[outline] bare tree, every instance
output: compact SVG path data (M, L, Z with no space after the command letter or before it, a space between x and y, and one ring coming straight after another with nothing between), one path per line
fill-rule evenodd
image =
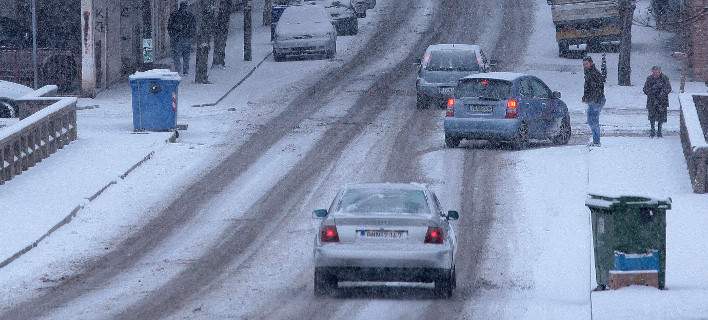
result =
M264 26L269 25L272 23L272 10L273 0L264 0L263 15L263 20L262 18L263 24Z
M210 0L199 0L197 7L198 11L198 26L197 43L195 75L195 82L205 84L210 83L208 79L208 60L210 49L210 44L213 32L213 12L211 2Z
M216 21L214 29L214 53L212 63L212 67L217 66L225 66L225 62L227 41L230 24L230 18L233 5L231 0L220 0L219 3L216 16Z
M620 0L618 4L619 8L620 17L622 25L622 33L619 51L618 76L618 84L621 86L631 86L631 30L635 5L634 0Z

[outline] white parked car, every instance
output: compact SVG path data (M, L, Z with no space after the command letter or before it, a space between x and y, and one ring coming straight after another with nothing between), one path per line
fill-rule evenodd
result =
M17 117L17 107L14 100L23 96L33 91L33 89L23 85L7 81L0 80L0 118L12 118Z
M275 61L281 61L290 56L322 55L328 58L333 58L336 54L336 45L337 33L331 22L330 16L321 4L308 2L301 5L296 5L286 8L277 24L275 32L275 38L273 42L273 53Z
M331 294L337 288L340 281L374 281L433 282L435 293L443 297L450 297L456 285L455 258L457 247L454 229L450 222L459 218L457 211L444 212L436 195L424 186L416 184L361 184L344 187L336 196L329 210L322 209L313 211L313 216L321 221L314 243L314 294L319 295Z

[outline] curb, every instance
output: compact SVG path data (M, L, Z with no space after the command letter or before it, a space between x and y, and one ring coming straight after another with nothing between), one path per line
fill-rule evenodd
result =
M222 101L232 92L253 75L258 68L273 54L270 52L239 81L217 100L215 102L196 105L193 107L201 107L214 106Z
M36 247L45 239L57 230L71 222L85 206L88 203L92 202L112 186L117 184L118 179L112 180L102 187L95 193L87 198L86 199L88 202L78 205L65 217L58 223L53 226L50 230L45 233L38 239L14 254L10 257L0 262L0 269L1 269L13 262ZM153 157L156 151L153 150L118 177L123 181L128 175L141 166ZM166 143L173 142L177 139L178 134L176 130L166 141Z

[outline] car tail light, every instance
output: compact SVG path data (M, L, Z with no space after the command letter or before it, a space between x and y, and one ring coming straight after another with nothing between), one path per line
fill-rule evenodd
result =
M429 227L427 231L425 239L425 243L438 244L443 244L444 240L444 236L442 228L438 227Z
M454 109L455 99L453 98L449 98L447 102L446 117L454 117Z
M323 226L320 231L320 236L321 242L339 242L339 239L337 230L336 226L332 225L326 225L328 226Z
M517 118L518 114L518 101L515 99L510 99L508 100L507 101L507 105L506 114L505 118Z

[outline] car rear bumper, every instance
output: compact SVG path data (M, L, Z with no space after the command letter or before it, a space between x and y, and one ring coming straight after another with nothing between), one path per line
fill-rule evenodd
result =
M434 268L380 268L358 267L318 267L318 271L334 277L339 281L375 281L410 282L433 282L444 278L449 275L450 269Z
M316 247L314 251L315 267L342 267L365 268L420 268L449 269L452 264L452 249L446 245L423 245L408 249L394 248L384 250L380 249L366 248L362 248L356 245L335 244Z
M431 84L427 85L421 85L417 86L417 95L423 95L428 98L431 99L443 101L453 97L454 95L454 86L449 85L445 84L436 84L434 85ZM453 88L447 92L442 92L443 88Z
M521 122L517 119L494 119L472 118L457 118L452 117L444 119L444 131L447 136L468 139L511 140L515 138L518 132Z

